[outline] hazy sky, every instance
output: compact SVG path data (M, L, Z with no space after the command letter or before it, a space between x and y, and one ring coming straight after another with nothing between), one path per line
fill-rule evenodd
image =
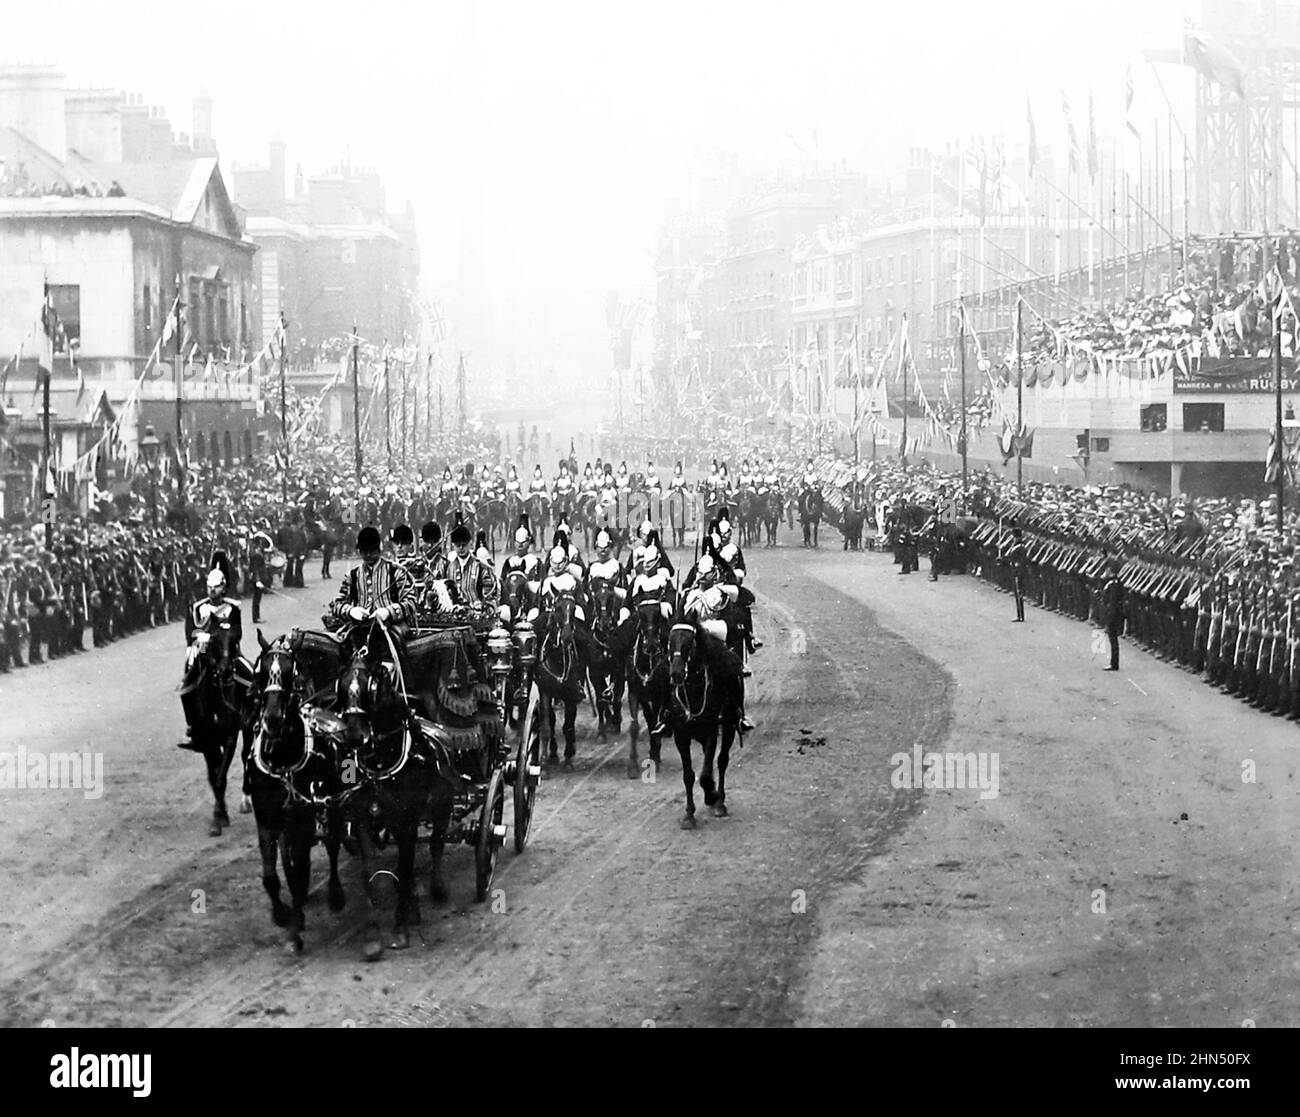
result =
M388 183L392 209L410 198L419 213L426 284L435 291L454 279L464 192L481 181L486 270L501 330L514 334L520 361L555 359L557 345L597 360L604 349L604 292L650 290L653 241L666 198L680 192L687 160L699 147L717 147L772 164L812 153L815 132L819 154L879 172L912 143L939 146L964 134L1005 132L1009 146L1024 143L1026 92L1033 100L1040 145L1051 145L1062 131L1060 101L1063 87L1082 123L1092 87L1100 132L1121 132L1124 67L1131 61L1150 115L1165 109L1136 51L1143 42L1177 43L1190 0L913 0L909 3L673 0L645 4L505 1L473 5L476 34L469 33L469 3L227 1L218 5L60 0L57 19L42 5L6 5L0 59L60 63L72 83L121 87L166 107L177 131L190 132L190 97L203 84L214 98L214 132L224 162L264 162L266 141L276 128L309 174L350 152L354 164L376 165Z

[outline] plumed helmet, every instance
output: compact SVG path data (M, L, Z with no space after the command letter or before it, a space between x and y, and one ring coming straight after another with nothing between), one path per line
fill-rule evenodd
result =
M440 525L435 522L431 521L425 523L421 529L421 539L424 543L431 544L436 544L441 541L442 533Z
M556 544L549 553L549 558L552 569L557 570L563 569L567 563L568 559L568 555L563 547Z
M448 465L444 467L444 479L451 480L451 473L450 466Z
M638 536L643 540L648 540L654 529L652 521L648 517L638 526Z
M514 537L516 543L527 543L532 539L532 535L530 527L527 513L521 513L519 519L517 528Z
M599 549L605 549L612 546L612 538L607 528L602 527L598 532L595 538L595 546Z
M562 525L555 530L553 537L553 547L565 548L566 554L569 543L569 537L565 527Z
M677 460L674 467L676 473L681 473L683 468L681 460Z
M719 519L717 526L718 537L724 542L732 535L732 526L730 520L723 514Z
M660 552L657 546L650 544L641 549L640 556L640 563L643 569L647 572L653 571L658 565L660 558Z
M711 575L716 572L716 564L711 554L705 552L698 561L696 569L697 577L702 578Z
M450 534L450 539L453 545L458 546L471 543L472 536L469 527L464 524L462 514L458 511L455 515L456 522Z
M208 585L213 586L212 575L217 574L224 585L231 586L234 581L233 571L228 557L225 551L218 549L213 552L209 565Z
M376 527L368 525L362 528L357 537L357 548L359 552L379 550L381 545L381 535Z
M392 542L397 545L410 545L414 543L414 536L411 528L405 524L398 524L392 529L391 536Z
M540 464L536 464L534 468L534 475L538 477L542 477L542 473Z

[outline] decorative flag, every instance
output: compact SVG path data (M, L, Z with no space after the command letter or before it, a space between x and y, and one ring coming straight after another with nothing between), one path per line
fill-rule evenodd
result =
M1277 426L1270 429L1270 436L1266 458L1266 466L1264 480L1266 484L1275 484L1278 479L1278 472L1280 468L1281 460Z
M1096 127L1095 120L1093 97L1092 91L1090 89L1088 99L1089 128L1087 156L1088 170L1090 181L1096 181L1099 165Z
M1185 26L1183 45L1183 63L1191 66L1207 79L1221 85L1245 99L1244 78L1244 68L1238 59L1225 47L1207 34L1192 27L1189 21Z
M1034 121L1032 114L1032 106L1026 94L1027 121L1028 125L1028 173L1032 177L1038 158L1038 151Z
M1062 108L1067 128L1069 144L1069 170L1073 173L1077 173L1079 169L1080 148L1069 105L1064 89L1062 87Z
M1127 130L1140 141L1140 134L1131 117L1135 93L1135 87L1131 63L1126 70L1125 114Z

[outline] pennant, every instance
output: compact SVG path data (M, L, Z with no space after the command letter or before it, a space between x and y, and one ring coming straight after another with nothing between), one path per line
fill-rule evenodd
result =
M1028 131L1028 153L1027 158L1029 174L1032 178L1039 157L1034 120L1032 114L1032 106L1027 94L1026 100Z
M1131 63L1126 70L1125 111L1126 128L1139 142L1141 138L1139 131L1132 121L1132 110L1135 94L1135 88Z
M1089 179L1095 182L1099 168L1098 150L1093 97L1091 89L1088 96L1089 133L1088 138L1087 159Z
M1278 479L1281 462L1281 456L1279 448L1278 429L1276 425L1271 428L1267 453L1264 480L1266 484L1275 484Z
M1192 67L1205 78L1223 86L1245 100L1244 69L1240 61L1225 47L1207 34L1191 27L1190 23L1186 26L1183 43L1183 63Z
M1062 87L1062 109L1067 128L1069 143L1069 169L1071 173L1077 173L1079 169L1080 148L1065 90Z

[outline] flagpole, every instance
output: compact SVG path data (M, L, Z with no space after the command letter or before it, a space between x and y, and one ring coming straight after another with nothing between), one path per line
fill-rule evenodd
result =
M286 405L286 367L287 325L283 310L281 310L280 317L280 401L282 470L282 502L287 504L288 447Z
M1282 390L1281 308L1285 291L1279 271L1278 276L1279 291L1273 326L1273 358L1275 381L1275 430L1277 463L1276 492L1277 501L1276 516L1279 550L1283 539L1283 515L1284 482L1286 463L1284 450L1282 420L1283 415Z
M42 349L43 354L48 348L50 369L44 370L43 383L43 456L41 486L42 497L53 500L55 494L49 490L49 481L51 450L50 409L50 385L52 377L54 337L51 332L55 330L50 298L47 285L45 302L42 309L42 326L48 337L48 345ZM52 550L55 526L53 508L48 515L42 506L41 512L45 528L45 548ZM38 365L38 377L42 373Z
M401 388L401 445L402 449L401 458L404 467L407 462L407 442L408 424L407 420L408 366L405 360L405 339L404 337Z
M177 462L179 468L181 456L183 421L183 380L184 374L182 352L181 309L183 304L181 294L181 275L177 272L176 329L176 399L175 410ZM178 468L178 504L183 507L185 496L185 469Z
M1017 374L1017 430L1015 434L1015 441L1017 461L1017 481L1018 497L1023 496L1023 457L1022 453L1023 409L1022 325L1022 298L1018 290L1016 308L1016 352Z
M907 357L910 350L910 338L906 328L907 320L906 312L903 316L904 329L900 342L900 354L903 366L902 421L902 441L900 449L900 458L906 465L907 436L908 426L907 420L908 388L907 373Z
M354 430L356 484L359 491L362 482L363 460L360 431L358 346L359 340L355 323L352 338L352 355Z
M859 396L861 363L858 324L854 322L854 368L853 441L854 463L856 469L859 463Z
M961 418L959 447L962 461L962 507L964 512L967 506L968 475L966 388L965 314L963 301L959 300L959 358L960 380Z
M390 359L387 342L385 338L384 347L385 432L387 463L388 468L391 473L393 462L391 439L391 400Z

